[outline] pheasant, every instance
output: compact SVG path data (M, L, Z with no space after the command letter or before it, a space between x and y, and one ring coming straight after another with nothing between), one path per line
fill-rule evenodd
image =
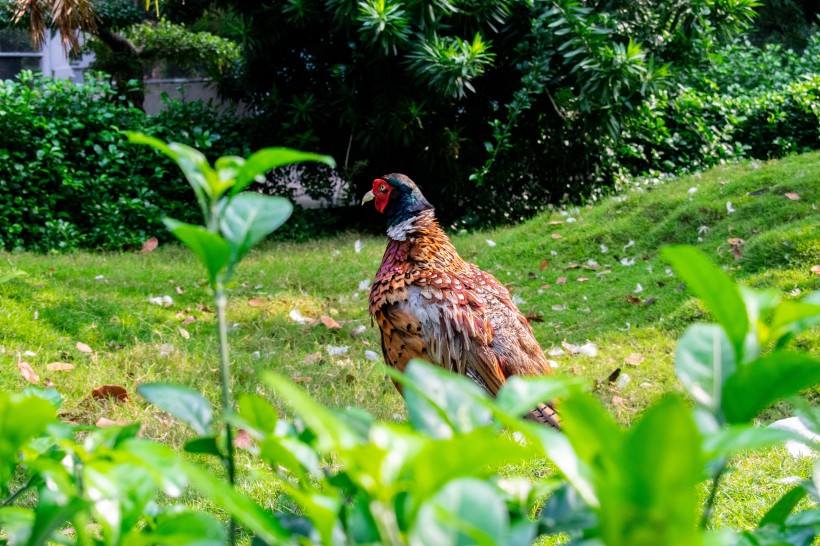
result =
M462 259L437 221L433 207L410 178L401 174L390 174L374 180L372 190L363 195L362 204L373 200L377 211L386 217L388 244L370 293L369 312L380 329L383 355L388 364L402 371L412 358L421 358L448 370L469 377L494 397L509 376L516 375L540 375L552 372L528 322L512 301L508 290L494 277ZM552 402L533 408L525 417L560 429L559 419Z

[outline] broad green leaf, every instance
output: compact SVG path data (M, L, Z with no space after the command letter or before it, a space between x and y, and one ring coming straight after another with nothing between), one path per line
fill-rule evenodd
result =
M265 399L255 394L244 394L239 397L238 404L239 416L246 426L255 431L257 435L262 436L273 434L278 418L278 414L275 408Z
M758 527L762 527L766 525L775 525L779 527L783 527L787 519L797 505L807 494L807 490L801 485L798 485L787 492L772 506L758 523Z
M342 499L338 497L293 487L285 482L282 487L299 505L311 521L322 539L322 544L334 544L334 531L341 531L339 517L343 504Z
M163 513L158 516L154 527L148 531L140 533L136 530L126 537L124 544L138 546L151 546L157 544L165 546L223 546L227 539L227 534L223 525L207 514L184 511L183 512Z
M289 538L290 534L273 515L263 509L252 500L235 490L230 485L199 465L183 460L182 464L186 473L195 487L212 502L265 541L272 544L278 544L283 540Z
M26 396L35 396L43 399L51 403L57 409L61 408L63 401L63 397L55 388L40 388L32 385L32 386L27 387L21 392Z
M444 438L452 436L454 431L464 433L491 422L491 411L477 400L488 399L487 393L471 380L449 372L420 360L415 359L410 361L403 374L391 368L386 369L389 375L403 384L403 392L410 420L415 429L428 434L435 438Z
M697 511L700 504L697 488L702 473L701 440L689 408L678 396L667 396L646 410L643 416L625 435L622 449L618 450L618 472L601 476L601 507L599 515L603 540L609 545L638 546L642 545L697 546L702 540L696 526Z
M53 404L37 396L14 394L0 392L0 492L7 491L8 481L16 468L18 453L25 444L35 437L45 432L48 424L56 421L56 409Z
M739 368L726 380L723 390L723 399L722 406L725 417L730 423L741 423L751 420L772 403L782 398L791 396L820 383L820 361L804 354L779 351L762 357Z
M110 544L119 544L122 538L140 519L146 506L154 497L158 488L148 470L143 467L128 463L115 464L102 460L95 460L83 466L82 481L92 502L92 506L103 528L103 533Z
M58 495L52 492L47 488L41 488L39 497L35 512L34 524L31 528L28 545L36 545L47 544L49 540L53 540L53 536L56 531L67 524L78 513L89 509L85 501L78 497L69 498L66 502L57 502L54 497Z
M294 438L283 438L268 436L259 445L259 456L271 466L281 466L301 479L307 479L307 473L317 476L321 475L319 455L306 444Z
M261 376L263 381L274 389L295 411L307 425L317 435L317 447L321 454L325 454L335 449L348 449L365 440L361 438L343 421L335 415L333 411L319 404L309 397L298 387L290 381L279 375L271 373L265 373Z
M222 458L223 454L218 444L218 436L210 435L208 436L200 436L187 441L183 447L186 452L191 453L209 455L213 455Z
M533 459L538 455L533 448L524 446L515 441L507 435L500 435L490 427L482 427L465 434L460 434L450 438L426 441L419 452L406 463L404 477L412 481L414 502L422 502L449 481L462 477L485 478L493 475L501 466L520 464Z
M820 325L820 292L809 295L801 301L794 301L788 300L780 303L775 309L771 324L771 337L775 340L777 347L781 347L794 337L809 329Z
M618 426L610 414L590 394L582 393L563 400L560 408L562 419L562 430L572 445L579 458L594 468L605 468L609 466L611 459L608 454L619 449L623 439L623 432Z
M212 284L220 273L228 264L231 258L231 247L219 234L209 231L203 227L185 223L166 217L163 222L170 231L197 256L206 268L209 274L209 278Z
M179 455L167 446L159 443L139 438L135 438L125 441L121 446L121 452L127 453L131 458L131 462L144 466L152 475L154 480L160 487L165 494L172 498L180 497L188 485L188 479Z
M10 544L26 544L30 536L34 521L35 516L32 510L15 506L4 506L0 508L0 528L7 534L6 538Z
M212 431L212 411L209 403L200 393L188 387L163 383L140 384L136 389L145 399L189 425L200 435L205 435Z
M512 427L526 435L526 437L538 443L546 456L550 460L555 464L563 475L588 505L594 508L599 506L599 500L595 491L593 472L589 463L579 457L566 435L539 424L519 420L517 423L504 422L508 427Z
M683 386L699 404L709 409L716 417L721 418L721 399L723 386L726 380L735 370L735 354L723 328L713 324L694 324L689 326L677 344L675 358L675 371Z
M541 532L550 534L567 533L571 539L580 537L598 526L597 516L578 494L576 490L565 483L546 499L538 517Z
M206 157L198 150L184 144L174 142L167 145L176 155L175 161L182 171L195 191L200 190L209 197L209 202L216 201L226 188L222 185L217 174L211 167Z
M221 212L220 221L220 231L231 248L231 266L236 265L247 253L253 246L275 230L289 218L293 209L292 204L284 198L248 192L236 195L230 200Z
M237 156L224 156L217 159L214 164L219 179L222 184L226 184L231 187L235 184L235 180L245 162L244 158Z
M202 154L195 150L186 146L190 153L179 147L184 145L171 146L160 140L144 134L128 131L124 131L131 143L148 145L165 154L180 166L193 189L203 215L207 218L210 210L210 185L204 172L197 169L197 162L204 162L209 171L210 167Z
M300 162L313 161L324 163L335 168L335 162L332 157L299 151L287 148L265 148L254 153L244 163L236 176L236 181L230 195L237 194L250 184L256 177L264 175L268 171L283 166Z
M499 391L496 401L500 409L514 415L524 415L539 404L565 397L588 384L585 379L576 377L568 377L546 376L534 377L512 376L506 382Z
M471 545L494 546L507 543L510 523L507 507L498 490L486 483L472 478L462 478L450 482L435 496L423 504L410 532L410 545L415 546L464 546Z
M690 246L672 246L662 249L662 255L670 264L677 274L695 295L700 298L725 331L735 352L736 359L740 362L746 335L749 330L749 321L745 304L736 285L729 276L718 268L704 253Z
M345 503L343 510L343 517L345 521L345 528L352 544L375 544L379 543L379 538L378 525L369 508L369 498L366 494L360 493L352 501Z
M705 456L711 459L727 457L745 451L766 448L784 443L789 440L806 441L804 437L795 432L782 429L767 427L757 427L753 425L725 425L715 432L704 436L703 451Z
M0 274L0 285L4 284L20 277L27 275L25 271L14 269L15 270L8 271L4 273Z

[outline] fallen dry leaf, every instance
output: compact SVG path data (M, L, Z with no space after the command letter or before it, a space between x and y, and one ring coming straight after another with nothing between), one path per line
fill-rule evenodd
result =
M617 368L608 376L606 381L610 383L615 383L620 375L621 373L621 368Z
M625 400L621 397L617 396L613 396L611 400L612 405L617 406L624 406L625 404Z
M534 312L535 311L530 311L526 316L527 321L531 323L536 322L543 322L544 320L543 314L539 314Z
M180 295L184 294L184 290L179 286L176 286L176 291L178 295Z
M292 376L292 380L297 383L307 383L312 381L312 377L308 376Z
M141 253L146 253L150 252L154 250L158 247L158 240L156 237L152 237L144 242L141 249Z
M576 279L578 283L579 282L585 282L589 280L589 278L587 277L580 277Z
M567 278L565 277L560 277L556 280L556 284L565 284L567 280Z
M123 421L113 420L103 417L102 417L94 424L98 427L123 426L127 424Z
M54 387L54 385L52 381L48 378L46 378L43 383L44 388L49 389Z
M563 237L560 234L556 233L552 233L551 236L552 239L560 239Z
M335 320L331 317L327 315L321 315L320 318L321 322L329 329L333 330L342 329L341 325Z
M47 370L52 371L71 371L76 367L72 364L63 362L53 362L46 365Z
M727 241L731 247L732 253L736 261L742 259L742 252L741 248L745 241L740 238L728 238Z
M637 366L643 362L645 358L642 354L638 353L631 353L625 360L625 364L632 366Z
M77 342L76 344L76 348L80 351L84 353L93 353L93 349L88 345L82 342Z
M181 336L185 339L190 339L190 333L185 329L181 327L178 327L178 330Z
M124 387L117 385L101 385L92 390L89 396L97 400L106 400L112 397L116 402L123 403L129 400L129 395Z
M634 305L640 305L643 301L640 297L634 296L630 294L626 296L626 300L630 303Z
M197 320L196 319L194 316L190 315L189 315L182 320L182 325L187 325Z
M304 362L308 364L319 361L322 359L322 353L317 351L317 352L310 354L305 357Z
M248 300L248 304L252 307L258 307L263 305L267 302L264 298L256 297Z
M644 302L644 306L649 306L653 304L657 301L657 298L655 297L650 297Z
M233 442L236 447L242 449L248 449L252 447L252 441L250 436L246 430L242 429L238 429L234 438Z
M810 271L816 275L820 275L820 265L815 265L810 268Z
M548 225L559 225L563 224L563 221L559 221L555 220L549 222Z
M796 193L786 193L783 195L789 199L789 200L796 201L800 200L800 195Z
M30 383L35 384L39 384L40 380L39 376L35 373L31 366L28 362L19 359L18 364L18 368L23 378Z
M548 268L549 268L549 264L548 260L544 259L540 264L539 269L542 271Z

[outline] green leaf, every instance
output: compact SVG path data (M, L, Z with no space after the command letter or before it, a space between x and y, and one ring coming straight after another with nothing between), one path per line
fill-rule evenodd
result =
M498 490L488 484L473 478L464 478L449 482L439 493L422 505L415 522L410 532L410 544L427 546L450 545L458 546L475 545L493 546L507 543L510 523L507 507Z
M488 394L475 383L467 378L449 372L418 359L410 360L403 374L391 368L386 369L387 373L405 386L403 392L411 423L418 430L428 434L435 438L444 438L452 436L454 431L465 433L491 422L491 410L476 401L488 399Z
M83 468L82 481L92 502L92 506L103 528L103 532L110 544L120 544L123 535L133 528L143 515L145 508L155 495L158 488L147 469L130 463L116 464L102 460L96 460L85 464Z
M695 324L688 327L677 344L675 358L675 371L683 386L699 404L707 408L715 417L721 417L722 388L726 380L735 370L735 355L724 329L715 324Z
M300 506L311 521L321 537L322 544L334 544L334 530L339 530L339 518L341 509L343 505L342 499L336 496L296 488L285 482L282 487Z
M700 298L725 331L735 352L736 361L742 361L743 349L746 335L749 330L749 321L745 304L737 287L730 277L713 264L711 260L702 252L690 246L672 246L662 249L662 256L667 260L678 275L695 295Z
M730 425L722 427L715 432L704 436L703 447L704 455L711 459L723 458L741 452L769 447L781 444L788 440L806 441L805 437L792 431L768 427L757 427L753 425Z
M278 418L278 414L275 408L265 399L255 394L244 394L239 397L238 404L239 415L245 425L261 436L273 434Z
M164 218L163 222L170 231L198 257L207 270L212 285L219 274L228 264L231 258L231 247L219 234L209 231L203 227L184 223L170 218Z
M32 510L15 506L5 506L0 508L0 529L4 530L6 534L6 538L10 544L26 544L31 533L35 517Z
M227 483L214 476L211 472L193 463L186 461L181 462L193 485L213 503L223 509L235 519L268 543L277 544L290 537L290 533L285 529L273 515L263 509L252 500L235 490Z
M236 177L235 184L231 191L231 195L236 195L251 183L256 177L261 176L272 169L291 164L309 161L314 161L324 163L335 169L335 162L332 157L299 151L287 148L266 148L256 152L249 157L241 167Z
M207 514L184 511L183 512L163 513L158 516L155 525L150 531L141 533L135 531L126 537L124 544L139 546L143 545L148 546L159 544L166 546L223 546L227 540L227 534L222 524Z
M221 214L220 221L220 231L230 246L232 266L238 263L253 246L280 226L290 217L294 206L285 198L271 196L248 192L237 195L230 199Z
M7 492L8 480L12 475L17 464L18 454L22 447L35 437L45 432L47 425L56 421L56 407L49 402L37 396L4 393L0 391L0 458L0 492Z
M281 438L269 436L260 443L260 457L273 466L281 466L294 474L300 479L307 479L306 471L315 476L321 476L319 455L306 444L294 438Z
M189 453L212 455L222 458L223 454L219 447L216 436L210 435L208 436L197 437L187 441L184 445L184 450Z
M546 376L534 377L512 376L506 382L499 391L496 402L501 410L513 415L523 416L539 404L565 397L587 385L589 381L576 377L568 377Z
M154 480L161 488L164 493L170 497L175 498L181 496L188 484L188 478L178 454L165 445L144 439L136 438L127 440L121 446L121 453L127 453L132 463L141 465L150 472Z
M335 449L348 449L367 439L358 437L352 429L329 409L317 403L309 397L297 386L282 376L271 373L264 373L261 379L285 399L286 403L293 408L306 424L317 435L317 449L322 453L327 453Z
M623 440L623 433L610 414L591 395L585 393L575 395L563 401L560 408L562 419L562 429L580 459L592 466L598 466L610 463L611 458L609 454L618 449Z
M703 466L700 452L701 440L689 408L678 396L666 396L647 410L641 419L625 435L622 450L617 450L618 467L616 472L601 475L601 507L599 514L603 539L608 545L663 544L667 546L691 546L701 542L696 523L699 500L696 486L700 480Z
M8 271L4 273L0 274L0 285L7 283L13 280L28 274L24 271L15 269L14 270Z
M37 387L32 385L33 386L26 387L22 392L23 395L28 396L35 396L47 401L54 405L55 409L59 409L63 402L63 397L55 388L48 388L46 389Z
M798 485L787 492L772 506L758 523L758 527L763 527L767 525L775 525L779 527L783 527L787 519L797 505L807 494L807 490L801 485Z
M758 359L741 367L727 379L723 389L723 412L730 423L741 423L751 420L772 403L782 398L791 396L820 383L820 361L803 354L778 351Z
M781 347L794 337L807 330L820 324L820 292L809 295L801 301L783 301L775 309L771 324L771 337L775 340L777 347Z
M188 387L163 383L140 384L136 389L145 399L189 425L200 435L205 435L212 431L212 413L210 405L200 393Z
M71 498L66 502L56 502L54 497L61 494L52 492L43 487L40 491L39 501L35 509L34 525L31 527L28 545L35 545L46 544L48 540L52 539L54 533L72 519L77 513L88 509L86 502L78 497Z

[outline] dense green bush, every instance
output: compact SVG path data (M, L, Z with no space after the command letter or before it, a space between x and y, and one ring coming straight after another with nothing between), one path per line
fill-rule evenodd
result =
M621 142L613 146L611 169L621 175L641 175L655 172L676 173L697 170L731 159L744 158L769 159L820 148L820 34L814 33L805 51L797 52L773 45L761 49L744 42L733 43L713 55L710 64L682 73L677 87L660 91L650 100L643 103L625 126Z
M249 149L239 120L218 114L214 108L198 103L169 102L167 112L151 117L127 104L104 76L92 75L81 85L24 72L17 81L0 82L0 204L0 249L24 248L45 251L81 248L118 249L137 246L151 236L166 237L160 221L163 214L188 219L196 210L185 183L167 160L155 158L152 152L127 144L120 130L138 130L170 140L189 143L216 155L246 155Z

